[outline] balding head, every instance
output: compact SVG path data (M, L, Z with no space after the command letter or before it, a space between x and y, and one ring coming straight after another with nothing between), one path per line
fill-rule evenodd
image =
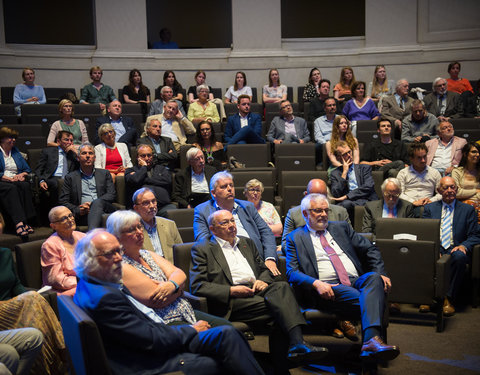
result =
M326 196L327 194L327 188L326 184L323 180L319 179L313 179L309 181L305 195L312 194L321 194Z

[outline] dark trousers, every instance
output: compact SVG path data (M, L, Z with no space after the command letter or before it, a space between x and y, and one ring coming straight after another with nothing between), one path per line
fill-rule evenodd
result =
M10 182L0 181L0 202L3 213L9 216L15 225L21 222L25 223L28 219L32 219L36 216L34 207L31 187L29 182L25 181L20 181Z
M441 247L441 254L451 254L451 262L450 271L451 275L449 288L447 294L449 298L454 300L456 297L464 278L467 266L470 262L470 257L462 252L460 251L451 252L451 249L446 250Z
M91 202L90 209L88 215L78 216L75 219L77 220L77 224L82 225L87 225L89 230L102 227L102 215L105 213L111 213L117 210L115 208L111 203L106 201L102 199L96 199Z
M230 140L227 144L263 144L267 142L260 136L249 126L242 127Z

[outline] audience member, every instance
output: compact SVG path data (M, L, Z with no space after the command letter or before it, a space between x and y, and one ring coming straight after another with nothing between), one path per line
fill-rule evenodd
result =
M78 119L73 118L74 113L73 108L73 104L69 99L64 99L59 102L58 108L61 119L56 121L51 125L47 139L47 146L57 147L57 134L61 131L67 131L73 135L73 144L78 146L89 141L86 127L83 121Z
M210 179L218 171L213 166L205 165L205 160L203 152L199 149L195 147L191 147L186 153L186 158L189 165L186 169L180 171L175 174L175 179L172 197L172 201L178 203L179 208L193 208L200 204L209 200L210 199L209 186Z
M190 274L190 288L193 294L207 298L209 310L216 315L235 321L266 324L273 321L274 326L270 332L269 343L275 374L284 374L288 366L287 359L299 362L307 362L324 357L329 352L326 348L312 346L304 341L301 326L306 324L294 295L288 284L283 281L275 281L270 272L263 262L254 241L237 235L237 225L232 213L226 210L220 210L210 214L208 218L208 227L212 237L194 245L192 249L192 264Z
M115 211L115 207L112 205L116 196L116 192L111 175L107 170L94 168L95 162L95 151L93 145L87 143L80 146L79 153L79 158L80 168L66 175L59 199L59 204L68 208L74 215L77 222L81 225L88 225L89 229L101 227L103 214Z
M210 91L208 86L204 84L197 86L197 90L198 100L190 104L188 111L188 118L192 123L196 125L202 121L208 121L216 123L220 122L220 117L218 113L217 106L212 102L208 100Z
M95 153L96 157L95 162L95 168L105 169L109 171L113 182L115 182L115 176L124 176L126 167L127 168L133 167L131 160L128 147L125 143L120 142L116 142L116 132L114 128L111 124L105 123L98 128L98 135L102 142L95 147Z
M346 102L343 108L343 113L350 121L367 120L376 120L379 118L380 114L374 102L370 98L365 96L365 82L361 81L355 81L351 86L351 93L352 99Z
M395 127L395 134L403 134L402 122L413 112L412 110L414 99L408 96L409 90L409 82L405 79L401 79L397 81L395 88L395 93L382 99L381 114L389 120Z
M195 134L196 129L190 120L181 113L178 108L178 102L174 100L171 100L165 104L163 114L148 116L147 121L154 119L156 119L160 121L162 125L162 135L171 139L176 151L180 152L180 147L187 144L187 139L186 134Z
M462 156L462 149L467 142L464 138L454 136L454 128L451 122L445 121L441 121L437 126L438 138L430 139L425 143L428 149L427 158L427 165L431 166L439 171L443 175L450 175L453 169L458 166Z
M92 83L85 85L81 91L80 104L93 104L98 103L101 109L105 114L106 107L110 102L116 99L116 97L111 87L107 85L104 85L101 81L103 74L102 70L99 66L95 66L90 69L90 76L92 80Z
M480 147L477 143L468 142L462 149L462 157L458 167L453 169L451 176L455 181L458 189L456 199L464 203L472 205L476 210L478 217L478 221L480 224Z
M20 237L24 242L28 241L28 235L34 232L33 228L26 223L32 221L36 216L31 187L26 176L32 171L16 146L14 145L19 134L18 132L7 127L2 127L0 130L0 204L4 214L14 222L16 235Z
M474 92L469 80L464 78L460 78L459 75L461 69L461 65L459 61L454 61L449 64L447 70L450 76L451 77L447 79L448 91L457 92L455 93L461 94L467 91L471 92L472 95Z
M340 102L347 101L351 98L351 85L355 82L355 78L352 67L344 67L341 71L339 83L337 83L333 89L335 99Z
M247 343L240 333L230 326L224 326L211 329L203 322L194 326L188 325L168 326L148 307L134 299L126 287L121 284L122 274L122 248L118 240L111 234L100 229L89 233L77 245L75 253L75 270L80 280L73 301L92 318L102 333L102 340L112 372L124 374L134 372L162 373L180 370L187 374L208 374L217 372L255 374L264 374L256 362ZM215 359L208 357L215 353Z
M172 142L171 138L162 136L162 125L159 119L148 117L145 127L145 135L137 140L137 148L138 150L138 145L145 144L150 146L154 153L154 164L159 164L173 168L176 164L177 158L177 153Z
M398 173L397 178L400 182L401 188L401 193L400 198L411 203L417 208L415 214L417 215L421 212L418 208L434 201L441 199L441 195L435 193L437 184L441 178L440 173L435 169L427 165L427 155L428 149L424 143L412 143L409 148L408 153L411 165L403 169Z
M206 84L205 82L206 78L206 74L204 70L200 70L196 72L195 77L196 86L190 86L188 92L188 101L190 104L198 100L197 89L198 86ZM207 85L209 89L209 93L208 100L216 105L220 108L220 115L221 119L226 119L224 104L221 98L214 98L212 91L212 86Z
M171 41L171 33L170 29L166 28L162 28L159 33L160 41L155 42L152 47L154 49L179 49L179 47L177 43L173 41Z
M66 207L62 206L56 206L50 210L48 217L50 222L50 226L55 232L42 244L41 253L41 261L43 285L51 286L54 291L60 294L73 296L76 290L77 282L75 271L73 269L73 256L75 247L78 241L86 235L76 230L75 218L71 211Z
M283 230L283 226L279 215L276 209L272 203L262 200L262 194L264 190L264 186L262 182L256 179L250 179L246 184L244 190L244 194L247 200L252 203L255 207L258 213L266 223L272 231L275 236L277 237L281 235Z
M375 67L373 79L368 85L367 95L376 103L379 108L381 108L381 102L386 96L393 95L395 91L395 85L393 80L387 80L386 70L384 65L378 65Z
M430 113L437 117L438 121L448 121L452 119L463 117L463 104L459 94L451 91L447 91L447 80L438 76L433 82L433 92L425 96L424 101L426 110Z
M247 95L239 95L237 105L239 113L229 116L227 122L224 134L225 141L228 145L232 144L261 143L265 143L265 141L262 137L262 124L260 115L250 112L251 98Z
M359 150L358 141L352 134L349 121L344 115L339 115L334 118L332 129L332 132L330 140L326 142L325 146L327 155L329 159L332 169L343 165L338 161L335 155L335 151L339 142L341 141L345 141L353 152L353 163L357 165L360 161L360 155Z
M165 258L171 263L173 263L173 245L183 243L181 236L174 221L164 218L156 216L157 212L157 201L152 190L148 188L141 188L134 193L132 198L133 204L133 210L140 215L143 228L143 248L153 252Z
M98 134L100 126L106 123L111 124L115 131L115 141L118 142L125 143L129 147L135 146L138 136L137 129L131 117L126 116L122 116L122 104L116 99L109 103L107 110L108 114L109 115L98 117L96 121L96 131L98 136L96 136L95 143L100 144L101 140Z
M15 329L0 330L0 374L5 375L10 375L14 374L19 375L25 375L29 374L32 367L40 352L43 342L43 336L41 332L35 328L19 328Z
M457 190L457 186L454 179L450 177L443 177L439 182L437 188L438 193L442 195L442 200L426 205L423 214L423 218L440 219L440 239L441 245L440 250L441 254L450 254L451 258L450 269L450 285L443 304L443 314L448 317L453 315L455 311L454 305L457 301L457 297L465 275L466 267L471 261L471 255L473 246L480 244L480 228L478 224L478 218L473 207L456 200ZM421 306L421 312L429 311L428 306Z
M378 198L375 192L371 166L354 163L352 150L345 141L340 141L337 145L335 152L338 162L343 165L333 170L330 177L331 183L331 189L332 199L339 205L343 207L347 210L352 221L353 221L354 207L358 205L363 206L368 201L376 200Z
M293 108L289 100L283 100L279 102L280 116L275 116L270 125L270 127L266 137L268 141L276 144L285 143L305 143L310 142L310 136L306 121L300 117L295 117L293 114Z
M336 101L333 97L327 97L323 102L324 114L314 120L314 134L315 140L317 144L323 145L330 140L332 133L334 120L336 117L337 108ZM312 108L314 102L321 99L317 98L311 103L310 107ZM321 87L324 85L322 83Z
M163 79L163 86L159 86L160 91L162 87L165 86L172 88L173 92L173 97L170 99L176 100L182 103L185 101L184 95L183 93L184 91L181 84L177 81L175 74L172 70L167 70L164 72Z
M382 339L382 328L385 295L392 287L390 279L385 275L384 264L379 250L369 241L357 233L345 222L329 222L329 204L326 197L318 194L310 194L303 199L301 205L303 215L307 224L291 233L287 237L287 274L288 280L298 292L301 297L300 305L305 308L319 308L342 314L361 316L363 345L361 349L360 358L365 360L376 361L394 360L400 352L398 346L385 344Z
M327 79L321 79L319 83L319 94L314 98L310 101L308 120L309 122L313 122L317 119L325 115L326 113L325 101L328 99L335 99L335 113L337 113L337 107L339 115L342 112L338 109L340 108L335 98L329 96L330 92L330 81Z
M147 114L148 110L148 104L151 102L150 97L150 90L143 84L141 72L137 69L132 69L129 74L129 84L123 87L122 93L124 102L132 104L140 104L142 114L144 115L144 119Z
M376 234L376 218L411 218L415 217L413 205L409 202L399 198L402 192L400 180L390 177L385 179L381 186L382 194L383 195L382 199L366 203L363 217L362 228L362 233L371 233Z
M171 203L170 195L172 190L172 175L168 168L160 164L154 164L153 148L147 144L141 144L137 146L137 164L125 171L125 183L127 191L127 197L131 197L133 192L143 187L147 187L154 192L158 207L158 212L159 216L166 217L166 211L170 209L176 209L175 205ZM130 208L130 202L128 199L127 203Z
M246 74L240 71L236 73L235 78L234 85L229 87L229 88L225 94L225 103L238 103L240 96L244 95L248 96L251 102L253 96L252 89L247 85L247 81Z
M24 83L16 85L14 90L13 101L17 115L20 116L21 114L21 104L46 104L46 99L43 87L34 83L35 79L35 71L31 68L24 68L22 72L22 76Z
M204 154L204 157L207 164L214 167L219 171L224 170L226 167L227 161L225 151L223 144L216 139L215 132L213 127L211 123L207 121L201 121L197 126L196 135L196 139L193 146L202 150Z
M274 276L280 275L276 263L277 258L275 238L271 230L259 214L253 204L247 201L239 200L235 199L235 190L233 182L233 176L227 172L218 172L210 179L210 191L213 198L209 201L201 204L195 208L194 215L194 228L195 240L199 241L210 237L208 218L212 213L218 210L226 210L232 212L235 218L239 235L252 239L265 264Z
M173 89L168 86L163 86L160 91L160 98L153 101L150 107L149 116L162 114L164 110L164 106L170 101L173 100ZM177 104L179 111L183 116L187 116L185 110L181 101L175 100Z
M269 78L269 84L263 86L263 96L262 94L263 103L278 103L282 101L287 99L287 87L280 83L279 73L277 69L271 69L268 76Z
M392 138L392 127L390 121L382 116L377 122L377 130L379 137L373 140L365 146L364 153L360 164L370 165L373 170L379 170L384 172L384 178L391 177L396 177L400 170L407 166L408 162L407 147L403 142Z
M404 118L402 122L402 131L401 140L405 142L425 142L432 138L436 138L436 128L438 124L437 118L433 114L426 112L425 106L421 100L416 99L412 101L411 110L411 114Z
M309 74L308 84L304 87L303 96L302 98L304 102L312 102L314 98L320 95L320 88L322 77L320 70L317 68L312 68Z

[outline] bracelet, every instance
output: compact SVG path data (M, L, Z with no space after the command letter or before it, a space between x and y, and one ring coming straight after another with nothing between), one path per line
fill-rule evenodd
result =
M175 287L174 293L177 293L179 289L179 285L174 281L173 280L169 280L169 282L171 282Z

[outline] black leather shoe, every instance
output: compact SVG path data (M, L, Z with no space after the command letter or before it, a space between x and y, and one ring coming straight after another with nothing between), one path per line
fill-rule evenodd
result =
M319 347L311 345L305 342L290 346L288 351L287 358L292 361L298 363L307 363L322 359L328 354L328 349L324 347Z
M361 351L360 358L364 360L381 361L387 361L395 359L400 353L400 350L397 346L385 344L379 336L375 336L363 344Z

